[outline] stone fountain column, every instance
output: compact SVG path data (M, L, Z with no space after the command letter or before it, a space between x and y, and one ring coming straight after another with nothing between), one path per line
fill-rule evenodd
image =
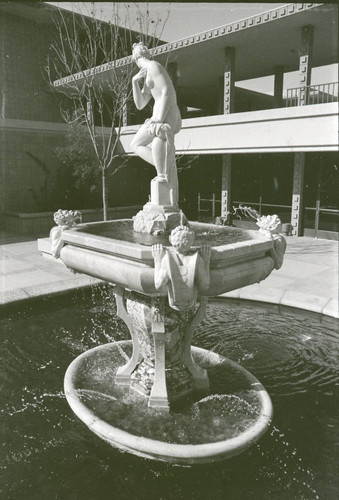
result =
M194 392L201 394L207 392L209 388L207 372L198 365L194 360L191 353L191 343L194 330L197 325L205 316L207 298L201 297L200 301L196 308L185 312L176 310L170 307L167 297L147 297L135 292L128 292L121 287L115 287L115 294L119 317L123 319L129 328L133 343L133 352L129 361L123 366L118 369L115 382L119 385L125 385L130 387L148 398L149 407L156 407L169 408L170 404Z

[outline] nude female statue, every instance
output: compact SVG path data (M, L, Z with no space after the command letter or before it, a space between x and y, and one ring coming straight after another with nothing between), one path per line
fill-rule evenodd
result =
M149 163L155 166L157 173L156 181L161 182L168 182L173 192L172 204L176 205L178 201L178 185L175 158L174 135L178 133L181 127L181 117L177 102L174 86L168 74L161 64L150 59L150 54L144 43L140 42L133 45L132 58L141 70L132 78L133 99L138 110L143 109L153 97L154 103L152 117L145 122L138 131L131 143L133 151L140 157Z

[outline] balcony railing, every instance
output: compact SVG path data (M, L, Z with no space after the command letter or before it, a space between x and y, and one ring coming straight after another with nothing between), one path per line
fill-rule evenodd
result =
M334 102L338 102L338 82L333 82L324 84L308 86L293 88L287 90L286 103L286 107L299 106L297 105L304 104L308 105L311 104L321 104Z

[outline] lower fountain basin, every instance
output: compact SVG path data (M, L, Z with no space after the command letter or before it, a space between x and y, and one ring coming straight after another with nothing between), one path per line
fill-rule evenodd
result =
M73 411L94 433L111 445L120 449L143 457L185 465L220 461L238 455L257 441L266 431L271 421L273 412L271 401L267 392L257 379L245 369L227 358L205 349L192 347L192 354L199 365L208 370L210 382L210 395L188 402L179 409L169 412L148 407L145 399L134 391L116 385L114 381L117 369L131 353L132 341L120 341L93 348L77 357L70 365L66 373L64 383L66 398Z

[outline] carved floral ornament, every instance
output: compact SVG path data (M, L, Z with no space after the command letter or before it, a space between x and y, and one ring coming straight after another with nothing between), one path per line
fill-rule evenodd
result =
M275 269L280 269L283 263L283 259L286 248L286 241L284 237L279 233L282 226L280 218L276 215L260 216L256 223L259 227L259 232L269 239L273 240L273 246L270 253L273 260Z
M50 232L51 249L53 257L57 259L60 257L60 252L64 244L62 238L62 231L73 227L82 222L82 215L80 211L76 210L64 210L60 209L54 213L54 221L57 225L52 228Z
M256 223L256 224L259 228L259 232L264 234L267 236L269 236L274 233L276 234L280 232L281 228L281 222L280 218L276 215L269 215L267 216L263 216L259 217Z

